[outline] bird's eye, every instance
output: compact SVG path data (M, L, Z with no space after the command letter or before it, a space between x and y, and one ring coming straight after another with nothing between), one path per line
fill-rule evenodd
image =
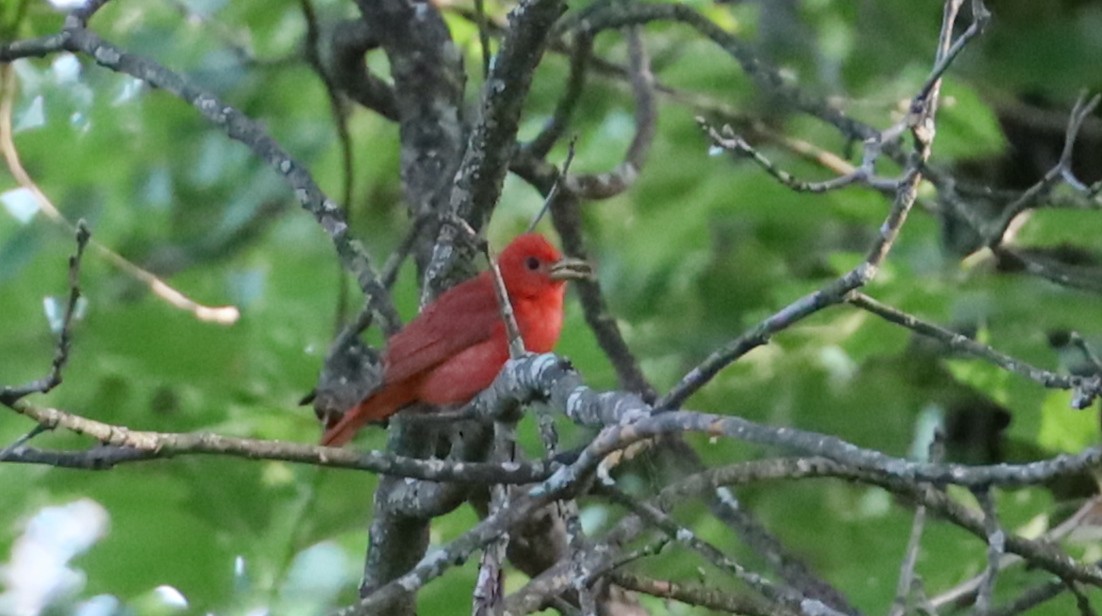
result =
M539 259L531 256L526 258L525 265L528 270L534 271L539 269L540 264Z

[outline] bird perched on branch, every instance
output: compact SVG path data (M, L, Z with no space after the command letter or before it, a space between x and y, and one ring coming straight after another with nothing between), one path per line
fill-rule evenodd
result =
M492 271L485 272L450 289L425 308L423 312L390 339L383 360L383 376L381 385L326 430L321 441L323 445L340 446L348 442L364 424L386 418L408 405L418 402L436 405L464 404L491 384L509 357L507 330L495 291ZM498 256L497 263L525 348L531 352L550 352L557 341L562 327L565 281L589 277L591 270L585 262L564 257L541 234L527 233L514 239Z

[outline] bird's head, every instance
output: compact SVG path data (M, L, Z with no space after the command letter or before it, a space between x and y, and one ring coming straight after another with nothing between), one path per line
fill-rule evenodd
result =
M498 256L498 264L506 287L511 297L534 297L542 294L551 289L560 290L567 280L587 278L592 276L592 268L585 262L577 259L565 258L548 240L538 233L526 233L515 238Z

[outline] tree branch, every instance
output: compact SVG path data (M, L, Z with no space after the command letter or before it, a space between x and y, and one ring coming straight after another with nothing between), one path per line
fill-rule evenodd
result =
M384 323L399 322L388 293L381 283L369 256L360 244L349 237L349 230L341 209L322 192L306 168L302 166L269 136L260 124L184 78L151 60L128 53L88 30L70 25L56 35L29 41L17 41L0 47L0 62L9 62L19 57L44 56L63 50L87 56L109 70L126 74L172 94L192 106L207 120L222 130L231 138L247 146L261 159L283 176L294 191L301 206L312 214L334 244L338 255L346 269L355 275L361 287L370 298Z
M80 284L80 269L82 256L91 237L91 233L84 221L80 219L76 226L76 253L69 258L68 273L69 296L63 311L55 351L50 370L46 376L21 386L4 386L0 391L0 403L13 408L22 398L35 393L48 393L62 382L62 370L67 362L71 345L71 330L73 315L81 297Z

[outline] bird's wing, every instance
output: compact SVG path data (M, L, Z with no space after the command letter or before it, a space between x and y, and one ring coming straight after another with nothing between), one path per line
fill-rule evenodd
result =
M491 337L497 328L503 328L499 307L490 277L485 272L476 278L452 288L442 295L404 328L389 339L385 356L386 364L385 380L389 383L395 383L427 371L464 350Z

